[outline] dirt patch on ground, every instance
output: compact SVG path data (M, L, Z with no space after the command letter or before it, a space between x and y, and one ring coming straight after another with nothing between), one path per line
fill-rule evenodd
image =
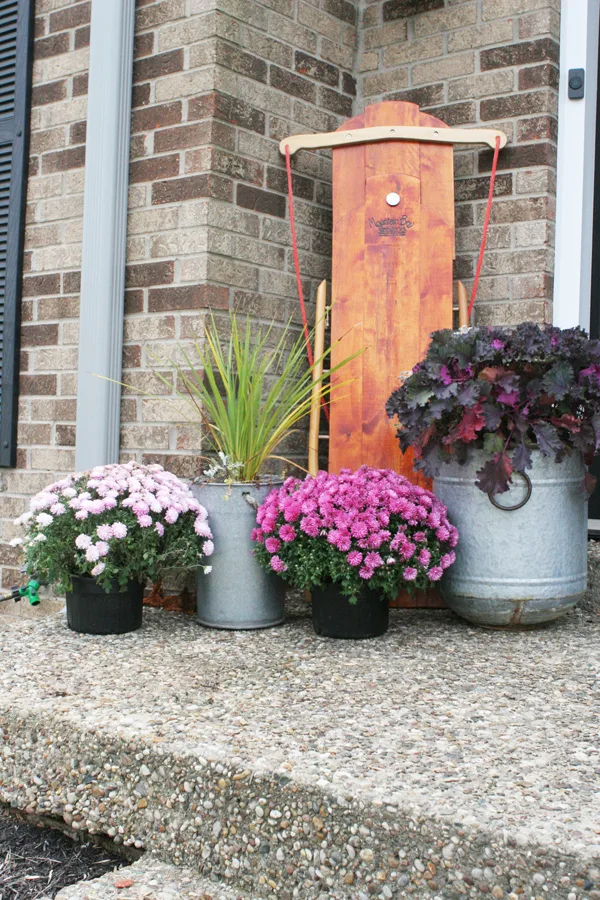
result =
M127 863L119 856L94 843L77 841L58 831L19 821L4 812L0 812L0 900L53 900L60 889L81 881L99 877Z
M600 616L600 540L590 540L588 543L588 588L582 600L578 605L579 609L588 614Z

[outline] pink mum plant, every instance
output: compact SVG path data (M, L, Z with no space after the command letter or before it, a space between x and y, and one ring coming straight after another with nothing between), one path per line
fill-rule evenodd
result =
M296 587L305 589L334 582L353 603L365 585L392 598L402 589L422 590L441 579L443 573L455 560L454 548L458 541L458 530L448 522L446 507L429 491L412 483L394 471L363 466L358 470L343 469L339 475L324 472L300 480L290 476L280 488L272 490L257 512L257 525L252 534L257 559Z
M25 527L25 537L15 539L12 544L24 546L27 570L43 582L55 584L65 591L70 590L72 576L91 576L108 589L115 578L123 588L131 580L156 579L169 570L181 570L205 564L214 547L206 509L195 499L187 485L159 465L141 465L135 462L97 467L90 471L71 475L50 485L31 499L29 510L15 522Z

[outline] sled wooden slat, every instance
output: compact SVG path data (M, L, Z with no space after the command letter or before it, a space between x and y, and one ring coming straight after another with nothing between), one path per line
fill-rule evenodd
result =
M362 347L368 348L360 357L332 377L329 468L337 473L343 467L357 468L362 464L393 469L424 485L427 481L413 472L411 454L401 455L393 423L386 417L385 402L397 385L400 374L411 369L426 351L431 331L452 326L452 264L454 249L453 151L451 141L424 143L419 140L387 141L333 146L333 189L332 366ZM434 131L453 131L433 117L420 112L418 105L392 101L366 108L364 116L354 118L339 129L342 134L364 128L365 132L392 124L409 130L422 126ZM398 600L401 606L441 606L436 590L416 601L405 595ZM390 194L399 194L399 203L391 206L387 199Z

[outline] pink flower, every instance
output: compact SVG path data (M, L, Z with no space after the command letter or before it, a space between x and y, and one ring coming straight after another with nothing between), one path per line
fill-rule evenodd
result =
M59 502L52 505L50 512L55 516L59 516L65 513L66 509L65 505Z
M265 540L265 547L269 553L276 553L280 550L281 546L281 542L278 538L274 537L270 537Z
M281 527L279 531L279 535L282 541L288 543L294 540L296 536L296 532L293 526L286 524Z
M418 559L419 563L425 567L428 566L431 559L431 552L427 548L423 548L419 554Z
M98 551L100 557L106 556L109 552L109 544L104 541L98 541L95 546Z
M149 513L149 506L145 503L141 501L138 501L133 504L132 509L136 516L143 516Z
M88 562L97 562L100 557L99 551L96 546L92 545L87 548L85 556Z
M101 540L106 541L110 540L113 536L113 528L109 525L105 524L97 527L96 531L97 535Z
M365 560L365 565L370 568L374 569L383 566L383 562L382 558L379 553L371 552L366 555Z
M152 517L148 515L143 515L137 518L138 523L141 528L147 528L152 527L153 523Z
M363 554L355 550L348 553L347 558L349 565L356 567L360 566L363 560Z
M406 567L403 572L403 576L406 581L414 581L416 578L418 573L416 568L412 567Z
M165 521L169 524L173 524L179 519L179 514L178 510L171 506L167 510L165 514Z
M414 555L416 548L415 544L408 541L402 545L400 552L403 559L408 560Z
M439 566L434 566L427 572L428 580L435 582L440 580L443 574L443 569Z
M92 545L92 541L91 537L85 534L79 534L75 540L75 545L78 549L82 550L86 550Z
M366 523L362 521L357 521L352 523L351 529L351 533L353 537L358 538L365 538L368 533L368 529Z
M123 523L119 522L115 522L112 526L112 536L118 539L122 539L126 537L128 532L127 526Z
M88 514L87 510L81 509L75 513L75 518L80 521L82 521L88 518Z
M207 540L204 542L203 551L205 556L211 556L214 551L214 544L212 540Z
M419 532L415 532L412 536L412 540L418 543L422 543L427 541L427 537L426 533L422 531L417 531Z
M160 522L156 522L155 525L155 530L161 537L164 536L165 530L164 525Z
M212 533L208 523L199 516L195 520L194 525L194 529L197 535L208 538L212 537Z
M104 572L106 567L104 562L100 562L91 569L91 574L94 578L98 576Z
M359 570L359 575L361 579L366 580L370 580L373 575L373 570L366 566L362 566Z
M445 526L443 525L437 528L436 533L437 538L441 541L447 541L450 536L450 530Z
M316 537L319 532L319 521L316 517L312 516L307 516L301 520L300 524L300 528L302 532L303 532L311 537Z
M450 553L446 554L441 557L440 564L441 568L445 570L449 567L455 562L456 558L456 554L452 550Z
M287 565L283 562L279 556L275 555L270 558L270 565L273 571L277 573L281 573L287 571Z

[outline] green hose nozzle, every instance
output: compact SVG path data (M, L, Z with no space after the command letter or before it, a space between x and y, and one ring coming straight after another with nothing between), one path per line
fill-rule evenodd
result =
M12 599L17 602L25 598L28 600L31 606L36 606L40 604L39 592L40 582L35 579L30 579L28 583L25 587L15 587L11 588L10 593L4 597L0 598L5 600Z

